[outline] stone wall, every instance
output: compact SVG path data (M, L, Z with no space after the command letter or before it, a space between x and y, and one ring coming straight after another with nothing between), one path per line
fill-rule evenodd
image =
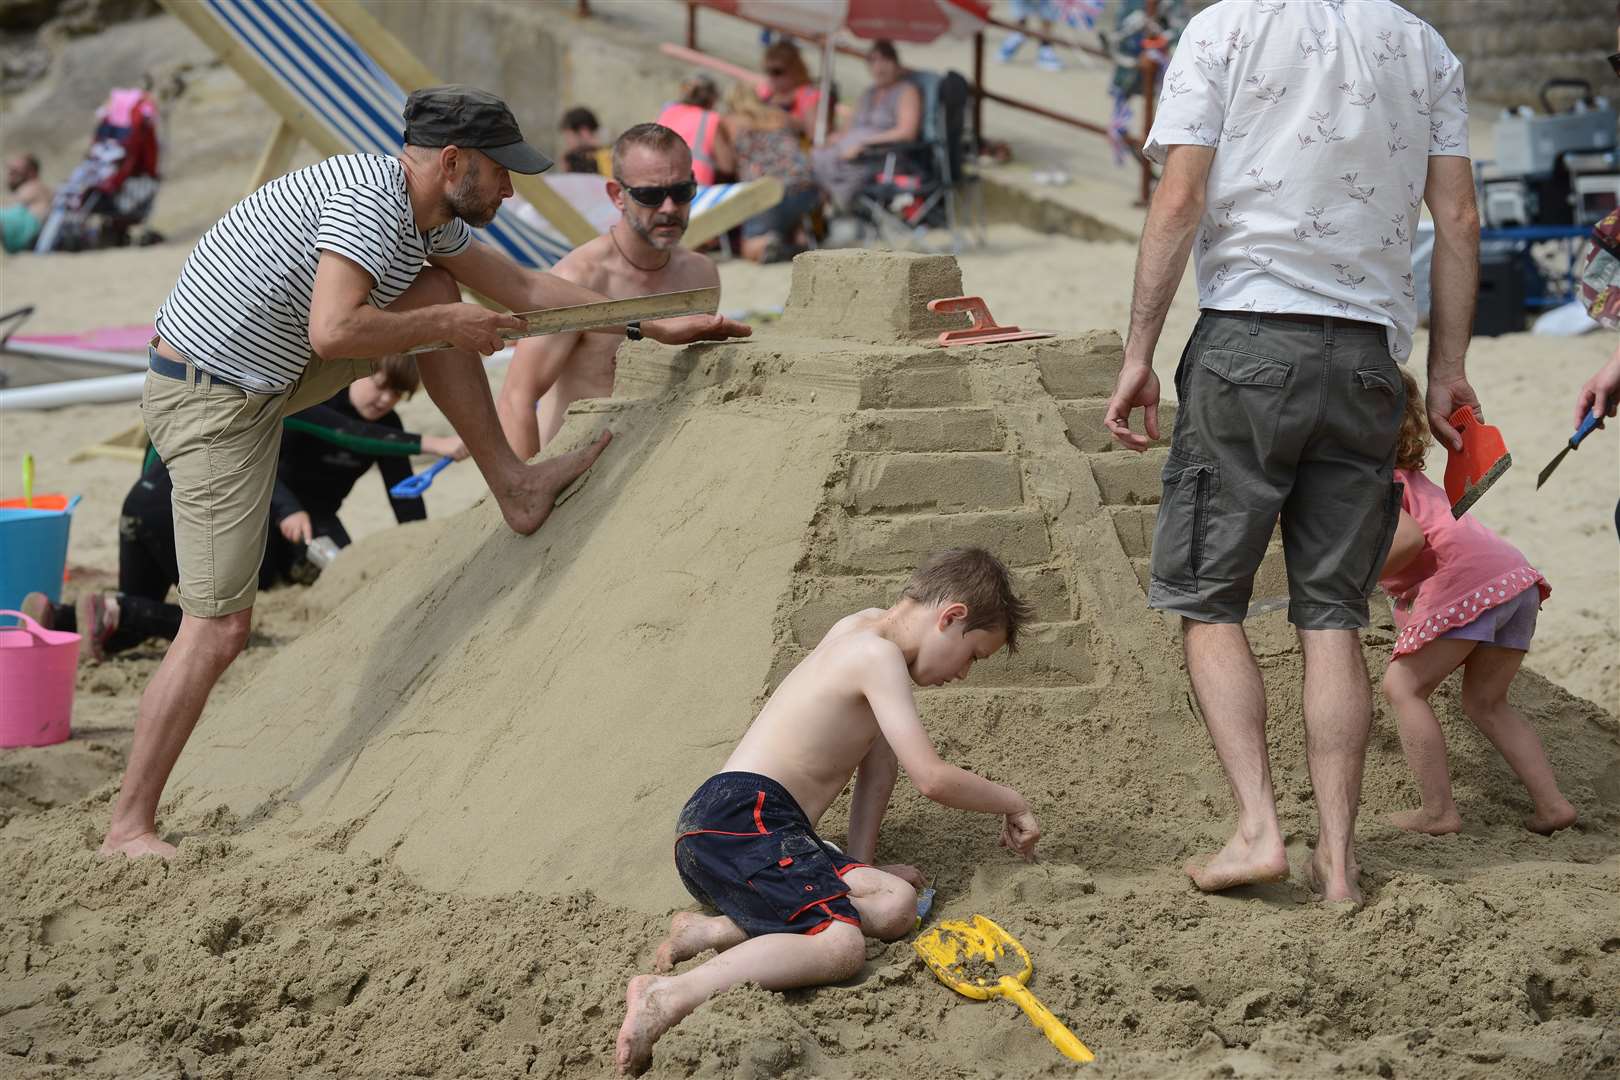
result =
M512 106L527 139L548 152L558 150L557 125L564 109L583 104L595 112L609 137L634 124L656 118L664 102L672 98L687 68L657 52L640 34L615 27L611 17L576 18L570 5L513 4L507 0L465 0L452 4L414 0L365 0L368 11L409 47L434 72L447 81L474 84L502 95Z
M1534 104L1539 109L1538 91L1546 80L1559 77L1586 78L1598 93L1620 99L1620 85L1605 58L1616 49L1616 6L1606 0L1404 0L1404 6L1434 26L1463 61L1471 99L1506 105ZM1553 101L1561 107L1567 99Z

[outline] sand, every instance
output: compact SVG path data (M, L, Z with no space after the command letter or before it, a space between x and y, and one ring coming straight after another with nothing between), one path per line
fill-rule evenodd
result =
M1041 613L1020 658L983 664L966 684L918 695L942 754L1029 792L1046 830L1041 863L1026 867L996 847L992 821L935 807L900 782L879 857L917 863L940 889L933 919L989 915L1020 939L1036 960L1032 989L1094 1049L1097 1076L1600 1076L1620 1064L1620 754L1614 433L1600 433L1537 495L1533 475L1560 446L1575 388L1606 356L1606 340L1509 337L1476 341L1470 370L1520 464L1476 511L1525 550L1555 586L1515 702L1536 722L1582 824L1548 839L1518 827L1529 801L1502 762L1461 716L1454 683L1438 692L1465 830L1447 839L1409 836L1381 822L1415 798L1387 709L1376 714L1358 841L1369 902L1359 912L1323 907L1298 882L1316 830L1299 724L1298 653L1278 614L1253 625L1272 704L1271 751L1294 881L1209 898L1192 891L1177 865L1225 838L1231 799L1186 690L1172 626L1146 613L1139 582L1158 463L1107 450L1095 434L1126 317L1133 250L1000 228L960 262L964 291L983 293L1001 320L1063 332L1053 341L947 356L914 348L920 317L902 283L940 280L938 265L870 262L858 319L840 314L840 285L808 278L789 304L789 267L723 266L726 309L791 309L749 346L625 349L618 396L571 415L564 445L611 423L615 445L536 537L507 533L469 464L447 470L428 493L429 523L394 529L379 483L363 480L343 514L358 542L315 587L266 593L249 650L225 677L179 770L161 821L182 849L175 863L106 864L94 858L155 648L80 672L72 742L0 756L0 1074L30 1077L597 1077L608 1073L626 978L647 969L670 910L688 907L668 855L675 810L719 761L766 692L839 614L888 597L919 554L952 541L986 542L1006 556ZM1071 1070L1011 1005L963 1000L938 984L904 943L868 945L868 964L850 984L782 995L742 987L718 997L659 1043L651 1076L1041 1077ZM75 589L111 581L117 508L134 474L125 462L67 462L73 450L134 422L132 405L0 415L0 494L11 494L21 452L38 457L43 488L85 493L69 552ZM40 332L149 320L185 254L184 240L140 251L0 263L7 294L37 302ZM163 225L185 238L229 204L252 162L230 150L263 115L205 70L169 115L216 117L187 192ZM1165 383L1195 315L1184 287L1156 363ZM448 431L431 402L403 406L408 427ZM1382 611L1365 650L1379 672L1393 637ZM842 801L825 820L834 840L846 826Z

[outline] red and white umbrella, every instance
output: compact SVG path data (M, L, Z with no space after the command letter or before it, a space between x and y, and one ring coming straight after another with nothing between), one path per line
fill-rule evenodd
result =
M929 43L943 36L970 37L985 28L989 5L983 0L702 0L702 5L762 23L799 36L823 38L824 46L821 71L822 91L816 142L821 143L825 130L836 32L843 30L866 40L886 39L900 42Z

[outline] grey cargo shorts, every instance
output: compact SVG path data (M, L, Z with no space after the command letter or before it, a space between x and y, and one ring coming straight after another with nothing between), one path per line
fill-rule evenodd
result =
M1202 622L1237 623L1245 619L1257 570L1280 517L1290 597L1288 620L1301 629L1355 629L1368 625L1368 600L1391 545L1401 505L1401 487L1393 478L1394 457L1406 391L1381 325L1324 316L1287 316L1205 310L1183 352L1175 379L1179 402L1152 547L1149 606Z

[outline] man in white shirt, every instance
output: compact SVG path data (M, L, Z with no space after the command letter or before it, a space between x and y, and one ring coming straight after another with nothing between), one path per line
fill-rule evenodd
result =
M1224 0L1192 18L1168 67L1146 152L1165 167L1141 239L1124 365L1104 423L1121 444L1139 451L1159 437L1153 351L1187 258L1195 250L1201 317L1177 370L1178 411L1153 545L1150 606L1182 615L1189 678L1238 803L1238 829L1222 850L1185 868L1206 892L1288 876L1269 770L1263 682L1242 628L1257 567L1280 517L1290 584L1289 617L1299 631L1305 662L1304 708L1307 752L1321 826L1309 873L1327 900L1360 902L1352 840L1372 701L1358 636L1401 506L1392 463L1405 394L1396 364L1409 356L1416 315L1410 250L1421 204L1427 202L1436 224L1427 403L1432 429L1448 447L1461 445L1447 418L1458 406L1478 404L1463 372L1477 286L1478 236L1461 64L1433 28L1387 0ZM1129 415L1144 411L1147 439L1129 429Z

